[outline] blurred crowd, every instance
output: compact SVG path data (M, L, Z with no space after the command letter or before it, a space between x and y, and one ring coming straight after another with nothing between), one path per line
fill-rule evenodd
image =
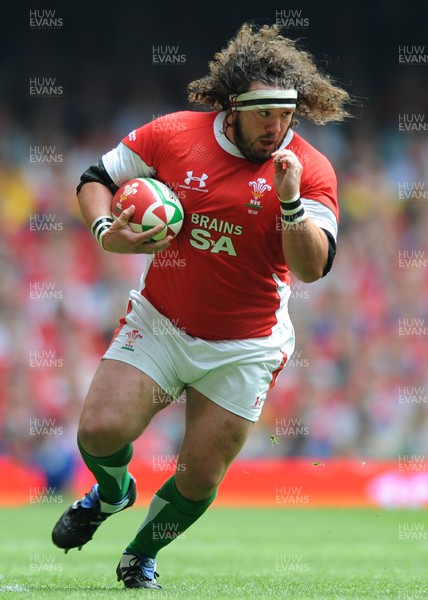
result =
M311 456L315 461L327 457L395 458L403 454L422 454L428 451L428 193L428 144L426 135L399 133L396 121L378 127L369 117L346 124L315 128L301 122L298 132L330 158L338 174L341 217L338 251L333 270L324 280L307 285L294 281L290 309L297 336L296 350L267 399L264 412L241 456ZM86 87L85 107L97 106L97 119L84 128L64 127L66 103L52 99L42 101L29 129L7 105L0 106L0 267L3 279L0 288L0 451L42 466L56 485L63 484L72 471L76 460L75 438L79 413L91 378L118 322L126 309L128 290L137 286L145 259L142 255L126 256L103 253L81 222L74 192L81 173L137 125L172 110L151 87L150 97L143 100L143 90L114 114L102 110L100 98L90 101L91 86ZM150 460L154 454L176 454L184 426L182 401L159 414L136 446L135 453Z

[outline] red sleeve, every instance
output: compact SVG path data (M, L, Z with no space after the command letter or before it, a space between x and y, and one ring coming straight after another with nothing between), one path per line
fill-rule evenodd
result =
M168 154L171 141L178 135L187 129L189 116L191 113L184 111L163 115L146 124L141 127L130 132L121 142L128 147L134 152L139 155L146 164L150 166L157 172L163 160L170 160L171 156Z
M154 142L153 144L154 133L153 126L155 122L150 122L130 132L126 137L122 139L122 143L128 147L134 152L141 157L146 164L157 170L155 162L157 162L156 157L156 150Z
M295 153L303 165L303 169L300 190L302 198L316 201L321 203L332 210L338 221L339 211L337 197L337 182L335 173L331 164L327 158L313 146L295 132L289 148Z
M331 164L323 155L314 157L313 161L310 160L304 167L301 184L301 197L320 202L332 210L339 221L339 210L337 198L337 181L335 173Z

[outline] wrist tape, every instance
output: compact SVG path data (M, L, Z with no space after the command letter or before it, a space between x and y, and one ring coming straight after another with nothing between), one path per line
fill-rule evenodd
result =
M97 217L92 223L90 227L91 232L102 248L102 240L104 236L110 228L113 223L113 219L111 216L103 215L104 216Z
M278 197L280 201L281 213L281 218L282 222L291 224L295 224L299 223L307 218L308 216L303 205L301 201L300 194L296 194L291 200L285 201Z

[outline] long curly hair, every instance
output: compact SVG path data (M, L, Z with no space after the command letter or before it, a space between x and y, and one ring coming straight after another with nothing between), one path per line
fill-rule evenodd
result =
M258 81L284 89L292 87L298 90L296 113L315 123L320 125L333 121L341 121L352 115L348 111L345 106L353 102L349 94L332 80L329 75L324 74L318 69L312 56L306 51L297 49L294 41L280 35L280 25L275 25L258 27L245 22L225 48L215 54L214 60L209 63L209 74L188 84L188 96L189 102L202 105L212 110L228 110L230 106L229 96L246 92L251 82Z

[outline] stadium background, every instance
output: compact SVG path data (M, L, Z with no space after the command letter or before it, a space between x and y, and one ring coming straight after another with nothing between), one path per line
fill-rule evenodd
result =
M206 72L206 64L246 20L267 23L290 19L283 34L300 41L326 69L363 103L362 116L345 124L315 128L301 121L299 131L332 160L338 176L341 213L339 248L334 269L326 279L307 286L295 281L290 308L297 332L296 352L270 396L261 420L239 458L238 475L256 473L255 458L273 461L257 467L264 474L282 458L290 459L307 483L314 473L323 488L339 483L330 493L338 495L344 479L353 473L368 482L367 472L387 478L387 488L370 499L366 488L360 488L360 500L414 505L427 503L428 401L428 297L427 174L428 166L426 68L426 5L412 1L406 8L383 1L367 3L255 2L219 3L138 3L122 8L102 2L20 5L2 20L0 115L0 309L0 457L3 473L15 473L16 489L13 498L4 476L1 498L28 500L29 481L60 491L85 484L75 446L76 425L82 402L96 365L126 305L127 291L137 284L144 257L103 254L80 221L74 191L81 173L133 128L164 113L187 108L185 85ZM136 458L164 476L174 460L182 433L182 404L161 413L135 447ZM56 26L39 29L30 23L30 11L55 11ZM30 93L30 80L52 78L56 92L47 98ZM400 63L404 45L404 55L417 58L412 64ZM399 131L403 120L412 132ZM425 47L420 60L414 47ZM173 64L160 64L166 55Z

